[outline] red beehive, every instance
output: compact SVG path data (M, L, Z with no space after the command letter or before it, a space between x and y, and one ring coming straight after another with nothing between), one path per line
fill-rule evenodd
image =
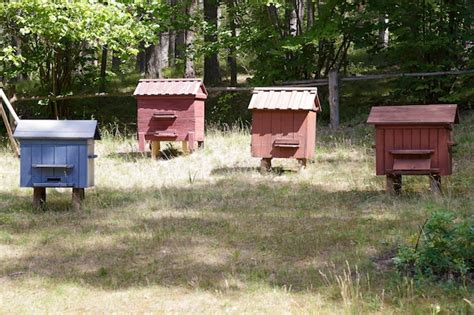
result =
M376 149L376 175L387 175L387 191L399 193L401 186L401 175L429 175L431 179L431 187L433 191L440 191L440 176L452 175L452 154L451 149L455 144L453 140L453 124L459 122L457 105L451 104L443 104L439 105L423 105L389 106L372 107L367 123L375 125Z
M139 149L142 153L145 148L145 140L152 141L152 158L157 156L159 149L159 141L183 141L183 149L186 153L189 148L192 152L196 141L200 147L204 142L204 113L205 111L204 102L207 98L207 92L204 85L200 79L144 79L139 81L138 85L134 93L137 101L137 124L139 144Z
M272 87L255 88L248 108L252 111L252 123L251 152L253 157L258 157L262 158L261 166L263 170L271 167L271 158L296 158L304 167L306 160L314 157L316 134L316 113L321 110L316 88Z

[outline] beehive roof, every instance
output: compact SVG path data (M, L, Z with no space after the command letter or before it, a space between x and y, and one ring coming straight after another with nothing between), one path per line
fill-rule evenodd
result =
M367 123L372 124L423 124L444 123L448 124L453 123L458 123L459 121L458 113L456 104L440 104L436 105L415 105L393 106L373 106L368 118Z
M97 126L97 121L93 120L20 120L14 132L14 137L20 139L100 139L100 135Z
M208 94L206 89L201 79L141 79L138 84L134 92L133 96L193 96L201 98L206 99Z
M248 108L251 109L296 110L320 111L320 105L317 93L317 88L285 87L261 87L259 88L255 88Z

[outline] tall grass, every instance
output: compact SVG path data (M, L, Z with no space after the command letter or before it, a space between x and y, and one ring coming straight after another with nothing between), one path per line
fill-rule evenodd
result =
M160 158L151 161L149 153L138 153L136 137L112 125L102 130L102 140L97 142L96 188L87 189L83 212L75 212L70 209L70 191L66 189L49 189L45 212L31 208L31 190L18 188L19 162L4 145L0 150L2 161L0 168L0 313L109 312L236 313L396 314L441 312L448 313L469 313L472 309L472 289L447 287L441 284L418 283L397 274L393 267L392 259L398 245L410 239L434 208L441 207L464 216L472 215L474 178L473 116L469 115L455 132L458 145L454 177L443 181L445 195L434 199L428 191L428 179L420 177L406 178L402 196L393 199L384 193L384 179L374 175L373 130L369 127L360 125L333 131L319 127L315 161L302 171L294 160L276 160L273 164L278 171L263 175L258 172L259 160L250 156L249 129L234 126L223 130L208 128L205 148L187 156L180 154L179 146L169 142Z

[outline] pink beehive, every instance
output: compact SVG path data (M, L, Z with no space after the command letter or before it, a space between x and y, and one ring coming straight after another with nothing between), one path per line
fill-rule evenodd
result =
M195 149L195 145L202 146L204 142L204 116L205 110L204 103L208 95L203 83L200 79L144 79L139 81L138 85L134 93L137 101L137 123L139 146L141 152L145 151L145 145L146 141L152 142L152 156L157 154L156 149L153 144L158 142L158 151L160 141L183 141L183 149L192 151Z

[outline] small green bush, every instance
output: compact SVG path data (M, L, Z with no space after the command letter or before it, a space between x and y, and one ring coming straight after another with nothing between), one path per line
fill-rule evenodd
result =
M454 213L446 211L438 211L433 213L421 228L415 244L413 247L405 245L400 246L394 261L398 270L407 273L416 277L423 276L441 280L467 278L472 278L474 258L474 221L472 217L464 219L457 218Z

